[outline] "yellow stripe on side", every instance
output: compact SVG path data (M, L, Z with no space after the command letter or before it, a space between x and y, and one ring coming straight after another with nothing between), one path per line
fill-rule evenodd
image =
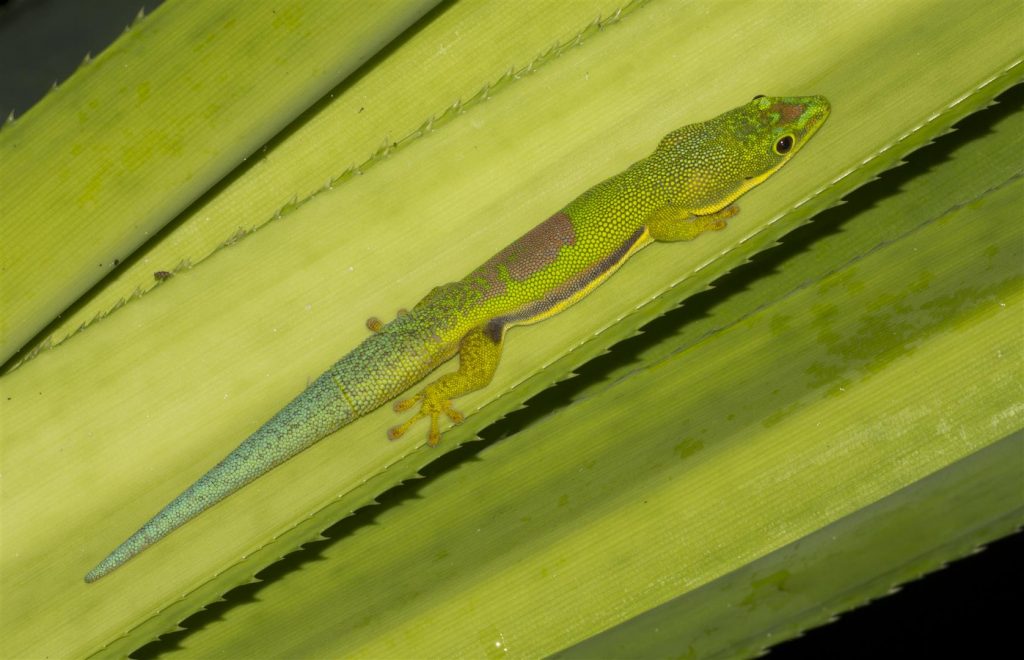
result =
M629 240L607 258L552 292L553 295L526 307L521 311L497 320L506 328L516 325L529 325L546 319L568 308L586 296L613 274L632 256L638 251L653 242L646 227L641 227Z

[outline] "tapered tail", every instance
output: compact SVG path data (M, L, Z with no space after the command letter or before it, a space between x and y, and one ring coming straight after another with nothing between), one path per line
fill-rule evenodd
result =
M86 583L96 581L208 508L323 438L387 402L421 379L454 353L454 345L447 353L443 350L426 350L435 331L412 314L405 314L366 339L355 349L343 357L265 424L125 541L85 576Z
M85 576L85 582L94 582L222 499L366 412L354 410L340 390L333 370L325 373L271 419L119 546Z

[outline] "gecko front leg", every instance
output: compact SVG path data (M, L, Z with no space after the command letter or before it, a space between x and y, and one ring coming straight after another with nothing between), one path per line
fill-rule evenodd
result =
M715 213L706 215L695 215L681 208L670 206L662 207L655 211L646 219L645 224L651 237L657 241L684 241L692 240L704 232L720 230L726 228L726 220L738 213L739 209L734 205L730 205Z
M462 339L459 346L459 369L455 372L446 374L429 384L415 396L395 403L393 408L398 412L405 411L420 403L420 410L403 423L390 429L387 434L391 440L399 439L417 420L430 416L431 427L428 439L429 446L437 445L440 439L439 420L443 413L455 423L460 423L464 416L451 406L452 399L485 387L492 379L500 359L503 343L501 329L494 331L485 324L470 330Z

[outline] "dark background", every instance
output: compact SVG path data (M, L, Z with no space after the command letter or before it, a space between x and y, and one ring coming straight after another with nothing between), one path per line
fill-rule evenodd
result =
M1016 657L1022 650L1017 628L1024 623L1024 534L1017 533L922 579L905 585L900 591L845 614L833 623L809 631L802 637L775 646L769 654L781 660L804 658L942 657L987 658ZM160 4L160 0L0 0L0 111L4 119L12 109L19 117L44 95L54 81L61 82L73 73L87 52L98 54L122 32L143 6L149 14ZM188 619L185 631L168 635L163 641L145 646L137 656L149 658L173 647L192 628L200 628L218 618L235 603L245 602L253 595L243 588L230 592L226 601ZM906 167L927 169L928 163L912 163ZM475 455L481 444L463 447ZM302 563L301 551L291 562ZM288 569L268 572L283 574Z

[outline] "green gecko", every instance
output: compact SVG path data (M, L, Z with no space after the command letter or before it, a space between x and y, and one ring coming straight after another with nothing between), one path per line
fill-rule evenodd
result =
M417 420L430 419L429 445L438 444L442 414L457 424L463 419L450 400L486 386L495 374L508 328L542 321L579 301L620 268L629 257L654 242L691 241L706 231L721 230L738 209L732 202L776 172L802 148L827 118L831 108L825 97L758 97L711 120L682 127L664 137L651 155L587 191L492 257L462 280L432 289L415 307L385 325L375 318L366 322L373 334L329 369L221 461L165 507L86 575L85 582L94 582L214 504L326 436L393 399L458 353L459 369L439 377L410 398L395 403L394 410L401 412L419 405L419 410L387 433L392 440L402 437Z

